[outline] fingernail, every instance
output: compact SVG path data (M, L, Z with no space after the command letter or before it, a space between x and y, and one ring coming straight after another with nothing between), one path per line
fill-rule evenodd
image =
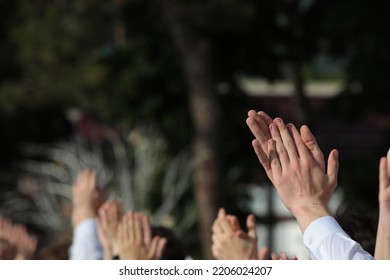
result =
M274 122L275 120L275 123L279 124L283 124L281 123L283 122L281 118L275 118Z

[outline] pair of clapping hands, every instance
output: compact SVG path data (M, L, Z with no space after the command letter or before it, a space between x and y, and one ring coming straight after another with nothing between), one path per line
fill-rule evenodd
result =
M330 216L327 205L337 185L337 179L339 163L338 158L338 151L334 149L329 154L326 166L324 156L309 128L305 124L299 130L292 124L285 124L281 118L273 119L262 111L258 112L250 110L246 122L255 138L251 143L260 162L277 191L281 200L297 220L302 232L314 221L325 216ZM247 223L248 233L241 230L235 217L225 213L224 209L221 209L213 226L213 245L212 250L215 257L219 259L264 259L264 248L257 252L257 239L253 215L248 216ZM390 259L390 148L386 157L381 157L379 165L379 217L375 251L375 259ZM272 259L287 259L284 253L279 256L274 255Z
M97 173L93 170L86 169L79 172L78 176L72 188L73 196L73 202L72 223L74 228L83 221L89 219L96 219L99 238L104 252L104 259L110 259L117 258L131 260L141 260L160 259L166 243L166 239L158 236L152 236L151 224L148 216L142 213L129 211L124 215L122 204L119 200L115 199L104 200L105 196L104 191L97 186Z
M285 124L281 118L273 119L262 111L258 112L250 110L246 122L255 138L251 143L260 162L277 191L283 203L296 218L303 233L307 226L317 218L330 215L327 205L337 185L338 163L338 150L331 150L326 166L323 154L309 128L305 124L299 130L292 124ZM212 253L218 259L265 259L268 249L262 248L258 253L257 244L257 237L255 227L255 220L253 215L248 215L247 224L248 231L244 232L240 227L235 216L227 215L224 209L220 209L218 216L213 225L213 242ZM284 252L278 255L271 253L271 259L288 259Z
M162 254L166 243L166 239L158 236L152 237L152 233L150 221L148 216L142 213L129 211L124 215L122 215L122 204L115 198L104 203L100 208L98 212L98 233L103 247L105 259L111 259L116 256L124 260L154 260L161 259Z

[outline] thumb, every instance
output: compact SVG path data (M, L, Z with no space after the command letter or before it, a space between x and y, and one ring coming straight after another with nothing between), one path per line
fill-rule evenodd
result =
M307 125L303 125L300 130L302 141L304 142L310 153L316 162L321 168L324 172L325 170L325 163L323 154L314 136Z
M338 150L335 149L331 151L331 152L329 155L327 165L327 172L329 180L332 186L336 187L337 183L338 172L339 166L339 161L338 157L339 153Z
M252 238L257 240L256 226L255 219L254 215L253 214L249 214L247 218L247 222L248 236Z
M268 247L264 246L266 247L262 247L259 252L258 255L259 260L265 260L267 259Z

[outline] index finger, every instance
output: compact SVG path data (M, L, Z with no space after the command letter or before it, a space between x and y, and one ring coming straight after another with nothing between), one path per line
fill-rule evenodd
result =
M263 149L263 151L267 151L267 143L270 138L271 138L271 134L269 130L269 124L272 123L272 119L266 114L263 112L256 113L253 109L248 112L248 117L246 121L247 124L251 131L255 137L260 143Z

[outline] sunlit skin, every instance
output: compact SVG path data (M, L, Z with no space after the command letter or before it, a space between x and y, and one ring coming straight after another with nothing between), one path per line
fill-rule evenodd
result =
M303 233L306 228L311 222L320 217L330 215L327 206L337 184L338 165L338 150L332 150L329 156L326 169L323 155L315 139L307 126L302 126L299 132L294 125L290 124L286 126L281 118L276 118L273 120L263 112L257 113L252 110L248 112L246 123L256 138L251 142L261 164L265 170L269 178L274 185L281 199L285 205L296 218Z

